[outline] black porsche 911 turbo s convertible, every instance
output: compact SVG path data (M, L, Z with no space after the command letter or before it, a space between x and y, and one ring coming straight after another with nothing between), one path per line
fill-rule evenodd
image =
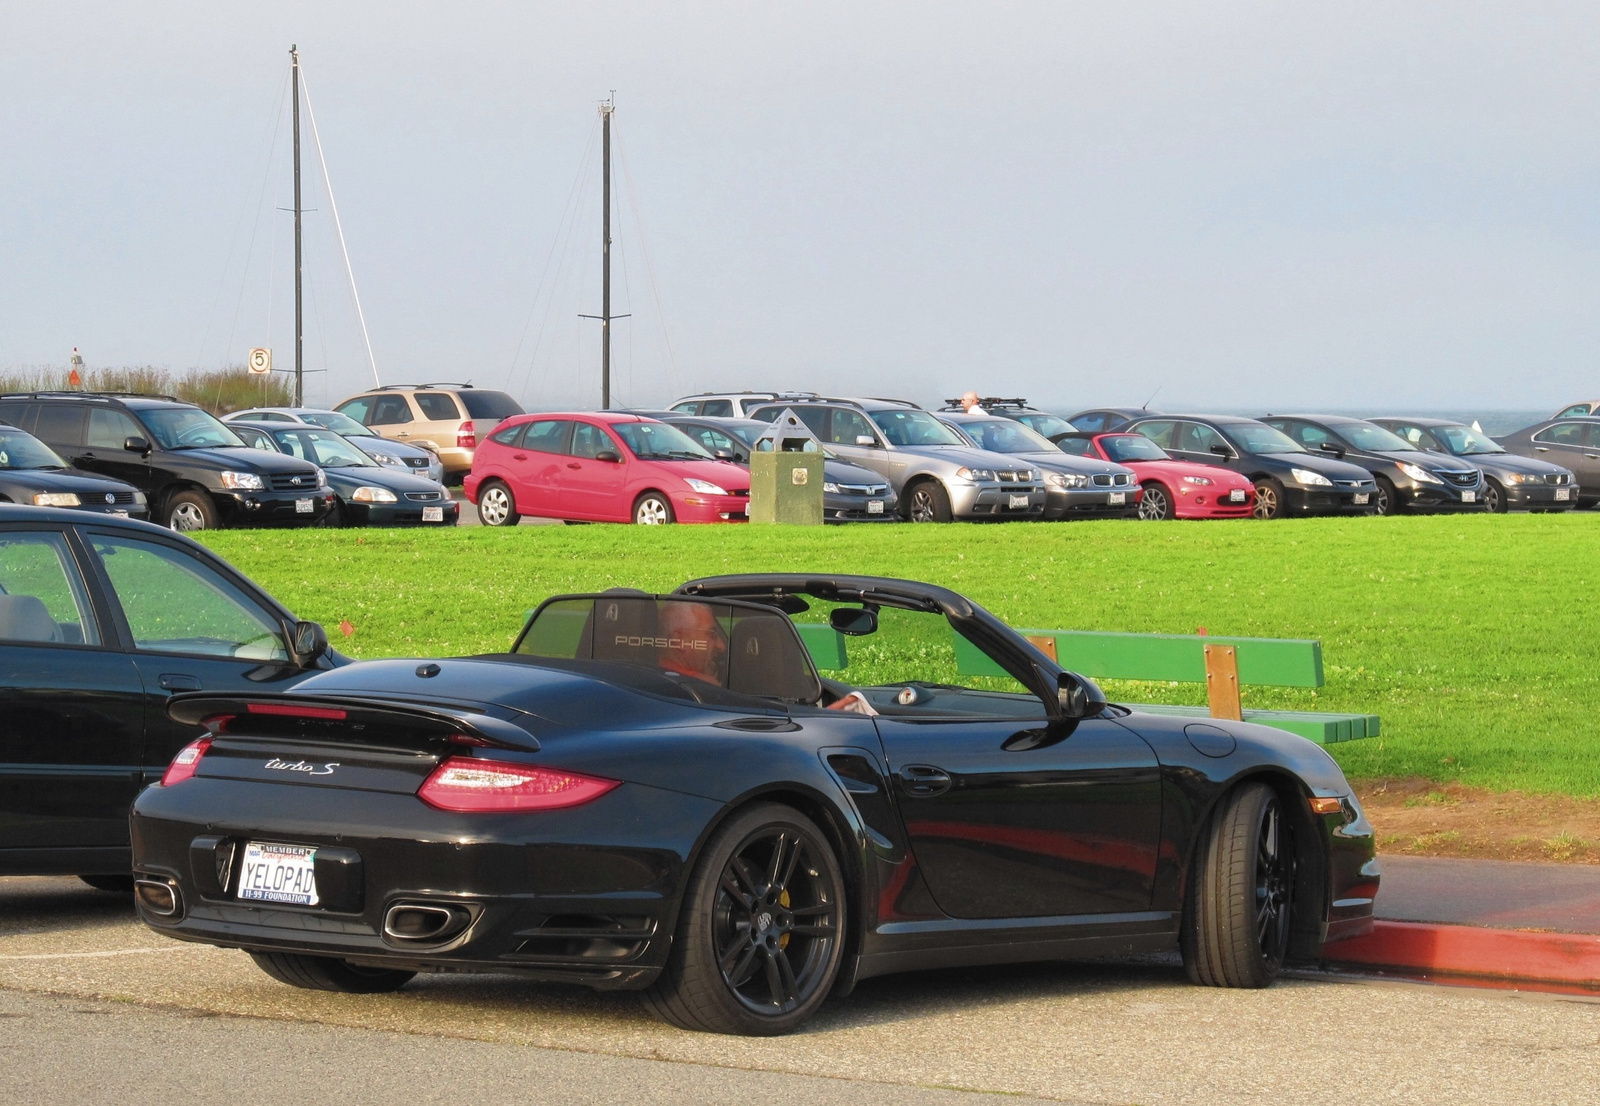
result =
M1336 763L1318 746L1273 728L1139 714L1108 703L1094 683L1065 671L997 618L957 593L928 584L858 576L747 575L698 579L663 597L625 590L548 599L532 614L510 653L457 659L362 662L310 677L287 694L191 694L171 700L173 719L207 728L136 801L132 822L138 908L146 923L176 938L245 949L270 976L297 986L354 992L391 991L420 971L489 971L642 992L654 1012L682 1028L753 1034L787 1032L860 979L903 970L1180 950L1191 979L1204 985L1261 987L1289 960L1316 958L1323 943L1369 930L1379 877L1372 830ZM847 635L856 685L821 678L795 622L825 617L806 630ZM952 629L1013 677L946 683Z

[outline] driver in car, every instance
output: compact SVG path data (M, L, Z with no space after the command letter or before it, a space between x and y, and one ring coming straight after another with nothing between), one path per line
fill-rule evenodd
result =
M691 602L667 602L662 604L657 631L658 640L664 639L669 643L661 655L660 665L662 669L721 686L727 669L728 640L709 606Z

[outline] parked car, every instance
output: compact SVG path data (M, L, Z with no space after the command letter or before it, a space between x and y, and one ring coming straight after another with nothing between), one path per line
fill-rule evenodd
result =
M1066 452L1022 423L993 415L941 412L938 418L958 431L974 447L1020 459L1040 469L1047 491L1044 520L1102 517L1137 517L1143 492L1134 470L1102 458L1078 456Z
M279 423L318 426L340 434L381 464L404 470L443 484L445 475L443 463L433 451L424 447L394 441L376 434L369 428L347 415L334 411L309 408L252 408L223 416L223 422Z
M897 516L897 499L887 480L874 472L843 461L828 450L824 450L823 508L825 521L893 521ZM683 416L675 414L663 419L684 432L714 456L749 468L751 452L760 436L770 429L770 424L758 420Z
M145 495L127 483L73 470L48 446L20 429L0 423L0 502L75 509L121 517L147 518L148 507Z
M672 412L678 414L717 417L745 418L753 408L780 399L812 399L819 398L816 392L804 392L745 391L741 392L707 392L680 399L669 405Z
M280 454L251 450L224 424L199 407L167 397L122 394L36 392L0 396L0 419L36 436L77 469L125 482L145 493L153 521L183 531L242 525L310 525L321 521L334 504L334 495L315 466Z
M1150 520L1229 518L1249 517L1254 513L1255 489L1251 479L1215 464L1178 460L1142 434L1117 432L1102 434L1071 432L1051 438L1061 450L1072 455L1114 461L1133 470L1143 493L1139 503L1139 517Z
M459 518L459 506L441 483L401 470L379 464L353 443L333 431L310 425L238 422L230 425L241 435L260 435L250 445L275 450L310 462L321 468L338 501L323 521L326 527L353 526L455 525Z
M1249 477L1256 490L1255 516L1261 518L1357 513L1372 514L1377 485L1369 471L1321 452L1313 454L1281 432L1257 420L1234 416L1192 415L1163 415L1135 420L1122 429L1150 438L1176 459L1226 467Z
M1008 456L975 449L963 437L932 414L898 400L794 400L755 408L751 417L770 423L791 408L824 445L844 460L870 470L887 480L899 499L901 516L915 522L946 522L954 519L1041 518L1047 501L1042 471Z
M97 888L132 890L128 810L138 790L160 777L172 758L206 729L168 718L165 703L175 692L204 690L221 694L284 690L313 673L347 661L329 649L319 626L303 622L237 571L194 541L146 523L71 510L0 505L0 875L79 875Z
M438 383L421 385L391 385L358 395L336 405L335 410L374 430L381 437L426 448L438 456L448 478L458 477L471 470L477 445L506 418L523 413L521 405L507 393L461 384Z
M690 581L669 596L626 591L550 597L535 610L509 654L438 661L367 661L308 679L286 694L230 690L182 697L168 707L178 724L210 726L134 804L138 914L164 937L245 950L269 977L300 988L363 993L398 990L420 969L512 973L611 990L641 990L651 1011L684 1029L763 1036L794 1030L855 980L901 971L1103 955L1179 953L1197 985L1266 987L1288 962L1318 959L1324 943L1371 932L1378 881L1373 829L1337 763L1318 745L1276 729L1223 719L1192 720L1110 707L1094 682L1071 674L971 599L937 586L893 579L812 573L729 576ZM885 635L890 678L859 687L821 680L787 611L812 609L852 636ZM1009 691L954 685L918 644L960 635L1014 680Z
M1564 408L1551 417L1556 419L1572 417L1580 417L1600 415L1600 400L1575 403Z
M1580 505L1587 507L1600 503L1600 418L1580 417L1547 421L1498 438L1499 443L1512 454L1563 466L1574 474L1578 486L1574 493Z
M1324 453L1364 468L1372 474L1378 488L1373 502L1376 514L1384 515L1413 510L1483 510L1483 473L1475 466L1449 455L1415 450L1410 444L1377 424L1346 416L1266 416L1261 421L1278 430L1311 451Z
M1474 465L1484 473L1483 498L1486 509L1493 512L1521 509L1551 511L1570 509L1577 504L1578 486L1572 471L1557 464L1515 455L1484 434L1458 422L1443 419L1386 417L1369 420L1403 438L1412 449L1458 457Z
M1101 433L1125 429L1127 424L1137 419L1153 416L1158 413L1145 408L1120 407L1122 408L1100 408L1083 411L1068 417L1067 421L1077 430L1092 433Z
M476 505L481 523L491 526L515 525L523 515L569 520L658 524L677 522L742 522L748 520L749 474L730 460L718 460L673 425L619 412L542 413L509 419L480 445L473 469L464 482L464 494Z

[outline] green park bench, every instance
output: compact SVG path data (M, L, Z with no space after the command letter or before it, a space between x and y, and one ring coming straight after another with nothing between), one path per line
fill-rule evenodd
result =
M1209 706L1134 704L1142 711L1173 716L1234 718L1279 728L1323 744L1377 736L1380 731L1377 715L1308 711L1241 709L1239 694L1244 685L1313 688L1324 686L1320 641L1272 639L1025 629L1022 633L1065 668L1093 678L1206 684ZM842 671L849 666L844 638L826 624L796 624L819 670ZM1006 673L968 640L952 633L959 675L1006 677Z

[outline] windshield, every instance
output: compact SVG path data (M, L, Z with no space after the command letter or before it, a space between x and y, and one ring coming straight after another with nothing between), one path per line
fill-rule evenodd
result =
M1001 418L995 418L973 422L963 422L958 424L979 447L988 451L1009 454L1044 452L1053 452L1057 449L1046 439L1033 430L1017 422Z
M960 446L965 444L954 431L926 412L918 410L886 410L869 413L871 418L891 445L902 447L929 446Z
M1224 426L1227 437L1233 440L1245 454L1267 454L1307 452L1303 447L1281 432L1263 424L1245 423L1229 423Z
M336 412L301 412L300 416L306 423L330 430L347 437L355 436L376 437L374 432L348 415Z
M217 447L244 447L245 443L227 426L205 411L194 407L175 407L171 408L144 408L137 413L159 448L166 450L174 450Z
M343 468L376 467L374 462L356 447L334 432L320 429L287 429L274 432L272 437L292 455L323 467Z
M65 462L45 444L32 436L19 430L8 429L0 433L0 469L65 468Z
M1065 419L1055 415L1030 413L1022 416L1018 420L1046 438L1053 438L1060 434L1071 433L1077 429L1072 423Z
M525 413L521 405L505 392L487 390L465 389L455 393L461 401L470 417L488 419L502 419Z
M1356 448L1377 451L1411 451L1415 448L1392 432L1376 425L1365 423L1354 423L1350 424L1338 424L1333 428Z
M1115 462L1168 460L1171 456L1153 441L1143 435L1133 434L1107 436L1100 439L1100 444L1111 461Z
M1442 442L1451 453L1457 455L1472 455L1506 453L1505 449L1488 437L1465 426L1441 426L1430 428L1433 435Z
M635 456L641 459L666 460L712 460L712 455L677 428L661 422L613 423L609 428L620 436Z

